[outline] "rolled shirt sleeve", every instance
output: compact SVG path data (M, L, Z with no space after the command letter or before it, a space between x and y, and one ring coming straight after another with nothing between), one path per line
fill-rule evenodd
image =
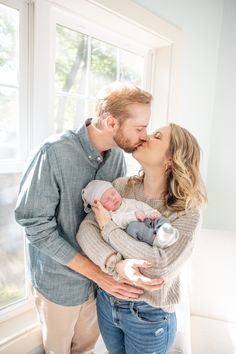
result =
M40 149L31 162L21 182L20 191L15 211L15 216L18 223L25 227L25 232L28 242L35 247L39 248L43 252L61 264L65 265L76 255L77 251L64 238L60 236L56 217L60 196L60 192L57 169L56 159L57 159L52 147L45 147Z

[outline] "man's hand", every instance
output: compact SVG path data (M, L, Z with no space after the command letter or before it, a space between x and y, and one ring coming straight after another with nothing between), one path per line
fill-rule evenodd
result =
M121 280L117 281L113 279L110 275L100 272L102 273L99 273L95 280L98 286L100 287L111 295L117 297L121 299L137 299L143 292L144 291L128 284L132 284L129 281L125 280Z
M158 290L163 287L164 283L164 280L160 278L152 279L149 278L145 276L141 273L139 268L147 268L151 267L151 263L147 261L143 260L131 259L127 259L121 261L117 263L116 268L116 270L120 277L129 281L130 283L149 291L153 291Z
M67 264L68 267L94 281L97 285L110 294L119 298L124 299L138 299L139 295L143 293L143 290L131 285L129 281L124 279L119 281L114 280L111 276L103 272L99 267L86 257L81 255L82 254L77 253L75 257Z

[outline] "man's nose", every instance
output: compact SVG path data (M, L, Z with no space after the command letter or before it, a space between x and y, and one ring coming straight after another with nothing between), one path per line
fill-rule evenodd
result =
M145 133L144 131L140 137L140 140L145 141L147 141L148 137L147 132L146 130Z

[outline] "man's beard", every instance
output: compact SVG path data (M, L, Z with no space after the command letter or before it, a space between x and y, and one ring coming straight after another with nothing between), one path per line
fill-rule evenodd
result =
M114 138L115 143L116 141L117 146L118 146L126 152L129 153L133 153L137 148L139 144L138 143L135 145L131 145L131 143L129 139L128 138L124 138L124 135L122 129L119 129L115 135ZM142 142L143 141L140 141L140 145Z

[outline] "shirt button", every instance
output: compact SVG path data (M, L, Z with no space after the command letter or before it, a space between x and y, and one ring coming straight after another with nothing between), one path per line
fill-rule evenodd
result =
M90 155L87 157L90 159L93 157Z
M97 161L101 161L101 157L97 157Z

